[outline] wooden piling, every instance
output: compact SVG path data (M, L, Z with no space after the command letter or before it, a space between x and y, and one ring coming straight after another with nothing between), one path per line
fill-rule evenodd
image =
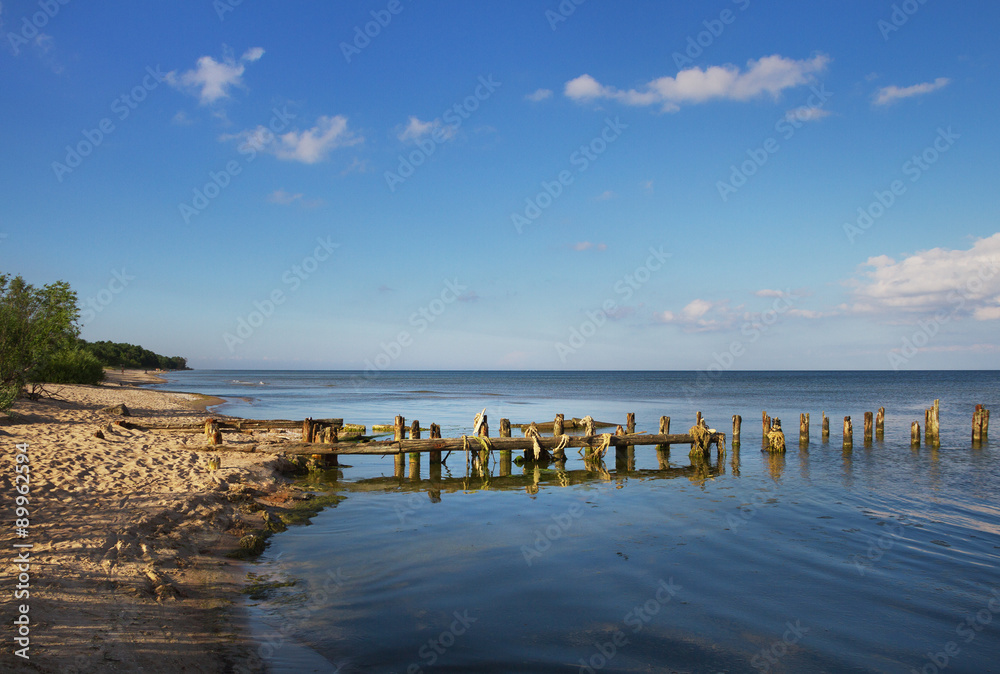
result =
M511 474L512 454L512 450L500 450L499 473L500 476L506 476ZM511 432L511 427L509 419L505 418L500 418L498 433L500 438L507 438L512 437Z
M416 452L411 452L409 455L409 475L411 480L419 479L420 463L420 453ZM410 430L410 439L420 439L421 435L420 424L419 420L415 420L411 423Z
M824 441L828 440L830 433L829 419L823 411L822 415L821 436Z
M696 414L696 418L695 425L700 427L702 424L703 419L703 415L701 411L697 411Z
M560 413L555 415L553 426L553 436L560 436L564 434L564 414Z
M440 480L441 471L442 455L441 450L429 451L429 465L430 477L433 481L435 478ZM432 439L441 439L441 430L439 425L432 423L429 427L429 437Z
M222 434L218 423L213 419L207 419L205 426L205 433L208 444L213 445L218 445L222 444Z
M664 435L668 435L670 432L670 426L671 418L668 416L661 416L659 424L659 434Z
M864 413L864 444L871 444L873 437L873 413L869 411Z
M337 426L332 425L327 428L326 441L332 444L339 442L339 430ZM331 454L326 457L326 464L329 466L339 466L339 461L337 454Z
M853 446L853 426L850 416L844 416L843 441L844 448Z
M810 418L809 413L800 413L800 423L799 436L800 444L804 443L808 445L810 432Z
M935 399L933 406L925 411L925 438L927 442L937 444L940 442L939 422L939 400Z
M984 436L983 431L983 427L986 416L986 411L982 404L976 404L972 419L972 439L973 443L980 443Z
M307 443L313 441L312 434L312 418L306 418L302 423L302 441Z
M913 421L911 425L911 447L919 447L921 442L920 439L920 426L917 421Z
M776 418L771 421L770 427L766 437L767 441L767 451L774 453L784 453L786 450L785 436L781 427L780 419Z
M875 418L875 435L877 440L882 441L884 438L885 407L880 407L877 412Z
M769 442L768 439L768 434L771 429L771 419L766 411L762 411L762 443L766 448Z
M629 434L635 434L635 413L631 412L627 413L625 431Z
M733 415L732 420L733 425L732 428L732 435L733 439L732 441L734 449L740 445L741 441L741 431L742 417L739 415Z
M584 418L584 427L585 435L590 436L595 435L596 431L595 423L592 417L588 416Z
M628 470L628 446L616 446L616 471L625 472ZM623 426L618 425L615 432L615 436L622 437L626 436L627 432ZM634 415L630 413L629 416L633 417L633 424L634 422Z
M394 441L400 441L405 439L406 432L405 417L397 415L394 420ZM403 453L398 453L394 458L395 477L403 477L405 462L405 457Z

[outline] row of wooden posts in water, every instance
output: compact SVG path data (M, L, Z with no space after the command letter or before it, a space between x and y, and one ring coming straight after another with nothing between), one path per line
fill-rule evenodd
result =
M785 439L780 420L770 418L765 410L762 415L762 444L767 451L780 452L785 451ZM880 441L884 438L885 408L881 406L874 414L870 411L864 413L863 438L866 445L871 444L873 437ZM935 400L932 406L925 410L924 431L924 440L928 446L938 446L940 442L939 400ZM990 411L980 404L975 407L972 419L972 442L976 446L988 438L988 432ZM810 413L801 413L799 424L799 445L808 445L810 436ZM845 416L843 424L843 447L848 448L853 446L853 424L850 416ZM737 447L740 443L742 416L733 415L733 445ZM911 425L911 447L921 446L920 423L914 420ZM828 440L830 433L830 420L824 412L822 416L821 436L824 441Z
M419 464L421 453L429 453L432 470L443 462L442 452L463 451L474 466L487 464L491 450L500 452L501 473L508 472L514 450L523 450L525 462L565 461L567 447L585 448L585 460L601 459L608 448L614 447L620 460L637 445L656 445L659 452L667 451L672 444L690 444L692 463L709 459L711 444L716 445L719 456L725 453L726 435L708 427L700 411L696 413L695 425L685 434L670 434L670 416L660 417L658 434L635 434L635 413L627 414L625 426L618 425L613 433L597 434L597 426L612 426L589 418L568 420L559 413L551 423L520 425L525 437L513 438L510 420L500 419L498 437L492 438L485 410L475 417L473 436L442 438L439 424L430 424L428 439L422 439L420 422L415 420L408 426L403 416L395 416L393 440L357 440L365 427L344 426L342 419L306 419L301 422L302 442L282 444L280 449L287 454L308 456L327 465L337 465L340 454L395 455L396 473L401 473L408 454L412 469ZM222 429L242 431L273 428L295 428L300 422L285 420L262 421L210 419L205 422L204 431L210 445L222 445ZM762 411L762 449L772 452L785 452L785 436L780 420ZM866 445L884 438L885 409L881 406L877 411L864 413L863 437ZM930 446L940 445L939 401L935 400L933 405L925 410L924 441ZM989 410L978 404L973 414L972 439L976 446L988 438ZM799 420L799 446L807 446L810 440L810 414L802 413ZM732 418L732 446L737 451L741 443L742 417L735 414ZM853 446L853 424L850 416L844 416L843 445L847 450ZM920 424L915 420L911 426L911 446L921 445ZM830 418L823 412L820 437L827 442L830 435ZM583 435L566 435L567 428L582 428ZM551 437L541 434L551 430Z

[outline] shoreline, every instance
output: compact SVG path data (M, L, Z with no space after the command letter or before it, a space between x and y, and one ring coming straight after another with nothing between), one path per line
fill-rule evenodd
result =
M4 670L10 661L43 672L122 670L216 672L254 661L255 647L242 593L250 566L233 554L248 534L267 536L278 528L266 523L283 517L295 500L304 499L279 472L284 460L272 454L231 451L205 453L202 433L157 433L125 428L113 422L123 418L105 409L125 403L134 422L203 421L207 408L225 401L210 396L140 387L165 381L146 372L107 372L103 385L48 385L52 397L15 402L12 418L0 418L0 488L13 504L16 445L26 443L30 473L28 537L18 539L13 528L0 532L0 545L10 552L14 543L31 543L30 598L13 600L17 569L9 563L0 570L0 586L6 588L0 612L9 633L20 601L27 601L31 615L30 664L6 652L2 658ZM255 443L268 434L233 434L228 444ZM207 457L220 458L221 468L211 471Z

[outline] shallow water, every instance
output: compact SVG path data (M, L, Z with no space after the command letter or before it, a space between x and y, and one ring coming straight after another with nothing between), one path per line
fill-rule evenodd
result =
M637 447L631 460L610 453L601 469L588 469L573 449L564 468L514 468L512 476L467 477L464 454L452 453L440 480L430 481L425 456L419 476L394 478L392 458L344 457L342 468L313 483L317 490L334 489L346 498L307 525L273 537L257 571L297 582L253 606L261 643L258 653L273 671L407 672L430 671L546 672L550 671L685 672L1000 671L1000 507L1000 452L995 441L974 449L968 437L973 404L994 406L1000 392L998 373L728 373L690 398L682 390L698 383L691 373L384 373L363 393L336 392L349 373L247 373L182 373L166 387L254 398L226 405L225 412L261 417L343 416L348 423L387 423L395 413L442 424L446 436L470 431L471 416L486 406L491 420L549 420L557 412L622 422L626 411L636 411L639 430L655 430L659 414L672 415L674 432L684 432L701 409L710 424L728 432L732 413L744 415L743 444L710 465L691 468L686 446L674 446L665 471L653 447ZM909 426L935 398L941 398L941 448L909 448ZM760 409L784 419L790 449L783 458L760 453ZM862 413L881 405L887 407L886 439L866 447L861 438ZM799 411L812 413L812 442L800 448L795 427ZM846 413L856 422L853 451L843 451L839 433ZM819 414L824 407L832 418L830 443L819 440ZM265 381L254 394L222 380Z

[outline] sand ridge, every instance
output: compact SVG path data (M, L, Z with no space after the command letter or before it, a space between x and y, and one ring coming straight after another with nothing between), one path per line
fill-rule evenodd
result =
M5 562L0 570L0 614L4 647L0 653L0 670L55 672L127 671L212 672L228 671L249 652L239 612L239 590L246 571L242 563L224 556L252 525L257 506L247 508L246 486L264 493L277 492L285 482L275 472L274 455L220 452L221 470L207 469L203 434L156 433L123 428L112 423L120 417L101 410L124 402L132 414L128 421L201 421L206 417L204 396L139 389L131 385L150 378L132 371L126 378L115 372L102 386L48 386L58 399L20 400L14 407L15 418L0 420L0 502L5 503L5 525L0 532L0 546ZM29 662L11 654L17 603L12 597L17 574L12 545L17 542L32 542L30 613L32 621ZM27 539L17 538L13 527L15 445L27 442L30 461L30 533ZM251 443L260 438L227 434L227 444ZM93 436L99 428L105 439Z

